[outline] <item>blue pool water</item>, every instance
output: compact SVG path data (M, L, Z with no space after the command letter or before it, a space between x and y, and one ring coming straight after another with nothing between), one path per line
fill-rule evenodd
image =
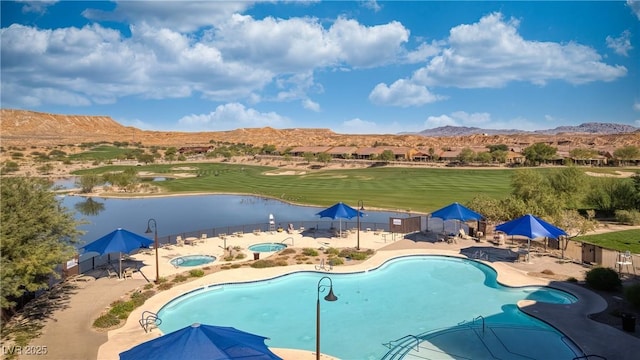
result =
M313 351L315 347L315 325L318 282L324 275L331 278L338 301L328 302L321 300L321 352L344 359L381 359L389 350L384 344L408 335L417 335L440 329L452 328L463 322L472 322L475 317L482 316L488 326L512 326L542 329L555 332L550 326L519 311L516 304L519 300L528 299L563 304L577 301L572 295L558 290L542 287L508 288L497 283L495 271L484 264L464 259L440 256L409 256L388 261L378 269L352 274L301 272L258 282L216 285L181 296L164 306L158 314L162 321L161 330L166 333L197 323L233 327L270 338L265 344L272 347L295 348ZM577 355L560 341L551 345L558 359L571 359ZM530 344L535 339L522 339Z
M259 244L255 244L248 247L249 251L254 252L270 252L279 251L284 249L288 246L287 245L280 243L263 243Z
M173 266L180 267L189 267L202 265L210 263L216 260L216 257L207 255L186 255L188 256L183 256L172 259L170 262Z

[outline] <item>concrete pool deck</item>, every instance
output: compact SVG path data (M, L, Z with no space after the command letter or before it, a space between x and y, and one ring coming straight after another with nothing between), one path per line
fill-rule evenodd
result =
M157 328L146 334L138 323L143 311L158 312L163 305L181 294L200 287L217 283L265 279L296 271L317 271L314 264L305 264L259 269L244 267L216 272L161 292L146 301L144 305L132 312L124 326L104 334L91 329L91 323L107 305L132 290L141 289L146 283L142 274L151 280L155 279L155 255L151 254L135 254L134 259L142 261L145 265L132 279L122 280L103 278L82 285L77 294L73 295L69 306L52 314L55 320L47 323L41 337L32 341L31 345L48 345L50 359L116 359L120 352L161 335ZM607 304L600 296L577 285L526 275L531 272L550 270L555 273L582 279L587 269L578 264L557 262L555 258L542 256L533 258L530 263L486 262L498 272L498 279L501 283L514 286L531 285L550 285L568 290L580 299L576 304L564 305L555 305L522 301L518 304L522 310L551 324L567 335L588 354L595 354L610 359L636 359L640 353L640 340L615 328L590 320L587 315L605 310ZM352 234L345 238L312 237L299 234L275 233L263 233L256 235L250 233L239 237L227 237L226 241L216 237L207 239L193 246L187 245L170 249L159 249L159 269L162 277L186 271L191 268L176 268L168 262L174 257L195 254L213 255L222 259L224 246L240 246L248 255L245 261L254 259L247 249L249 245L268 242L284 242L297 248L342 247L356 247L356 235ZM353 265L335 267L328 274L358 271L374 268L391 258L406 255L423 254L461 256L460 250L472 246L493 246L487 243L477 243L472 240L457 239L457 243L413 241L370 232L360 232L360 247L364 249L374 249L378 252L365 262ZM315 353L308 351L271 348L275 353L285 359L314 359ZM78 355L73 349L79 346L91 348ZM322 359L333 359L324 354Z

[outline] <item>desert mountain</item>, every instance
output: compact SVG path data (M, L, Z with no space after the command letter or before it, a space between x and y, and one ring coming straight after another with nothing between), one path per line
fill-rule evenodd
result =
M443 137L450 136L465 136L477 134L494 135L527 134L525 133L549 135L570 134L598 134L602 135L609 134L616 134L631 133L640 130L640 128L624 124L604 123L591 122L581 124L577 126L560 126L552 129L538 130L530 132L516 129L484 129L476 127L446 126L439 127L424 130L418 133L418 135Z
M289 129L259 128L243 128L230 131L206 132L187 132L147 131L121 125L109 116L97 116L50 114L24 110L0 109L0 140L3 147L12 146L45 146L68 145L90 142L139 142L144 145L171 146L189 146L204 145L214 142L244 143L259 146L267 144L279 147L298 146L356 146L361 147L377 145L401 146L440 149L446 147L484 146L494 144L506 144L512 146L524 147L537 142L547 142L554 145L570 147L613 148L629 145L640 146L640 132L626 132L626 128L618 128L616 124L580 125L585 128L607 127L612 126L610 130L619 129L620 133L601 133L584 130L580 132L565 131L552 134L525 132L521 131L507 134L488 134L484 129L482 133L438 135L425 136L424 134L378 134L364 135L338 134L328 129L298 128Z

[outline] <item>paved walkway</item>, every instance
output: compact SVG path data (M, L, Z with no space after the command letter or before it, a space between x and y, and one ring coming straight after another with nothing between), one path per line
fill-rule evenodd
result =
M297 270L315 270L314 265L294 265L290 266L262 269L244 268L217 272L159 293L133 312L123 327L112 331L108 334L97 332L91 328L92 321L111 303L132 290L143 287L146 282L138 272L133 279L121 280L102 278L95 281L78 284L80 290L70 298L69 307L53 312L51 320L47 321L41 337L33 341L30 345L47 345L49 355L32 358L46 359L85 360L89 359L110 360L118 359L118 354L136 345L160 335L157 329L146 335L137 322L143 310L157 311L172 298L188 290L207 284L266 278ZM640 340L612 327L589 320L586 315L606 309L606 303L600 296L575 285L556 282L552 286L565 287L581 299L576 305L555 305L523 302L519 304L524 311L551 323L570 337L588 354L596 354L615 360L636 359L640 353ZM273 234L263 233L258 236L251 234L225 239L211 238L198 245L160 249L161 260L159 266L161 277L184 271L171 265L168 260L178 255L195 254L205 254L222 257L222 246L239 246L245 249L252 244L264 242L285 242L296 247L317 247L324 246L342 247L355 245L355 234L346 239L312 237L279 233ZM362 248L378 249L377 254L365 262L356 265L335 267L332 272L348 272L375 267L392 257L410 254L440 254L460 256L461 249L477 246L490 246L489 244L460 239L454 243L401 240L393 241L391 236L375 235L371 232L360 232L360 244ZM498 258L489 258L487 263L498 271L498 281L508 285L547 285L551 280L528 276L527 273L551 270L555 273L582 279L586 268L574 263L559 264L555 258L544 256L531 259L530 263L503 262ZM285 359L311 359L316 357L312 352L283 349L271 349ZM155 272L155 256L139 254L135 257L144 262L143 273L152 276ZM32 359L24 356L19 359ZM323 355L323 359L331 358Z

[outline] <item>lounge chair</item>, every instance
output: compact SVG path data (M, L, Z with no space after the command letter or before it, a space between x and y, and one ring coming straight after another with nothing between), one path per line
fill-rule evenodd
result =
M123 272L123 278L126 279L128 277L132 279L133 279L133 277L134 269L130 268L125 268Z

